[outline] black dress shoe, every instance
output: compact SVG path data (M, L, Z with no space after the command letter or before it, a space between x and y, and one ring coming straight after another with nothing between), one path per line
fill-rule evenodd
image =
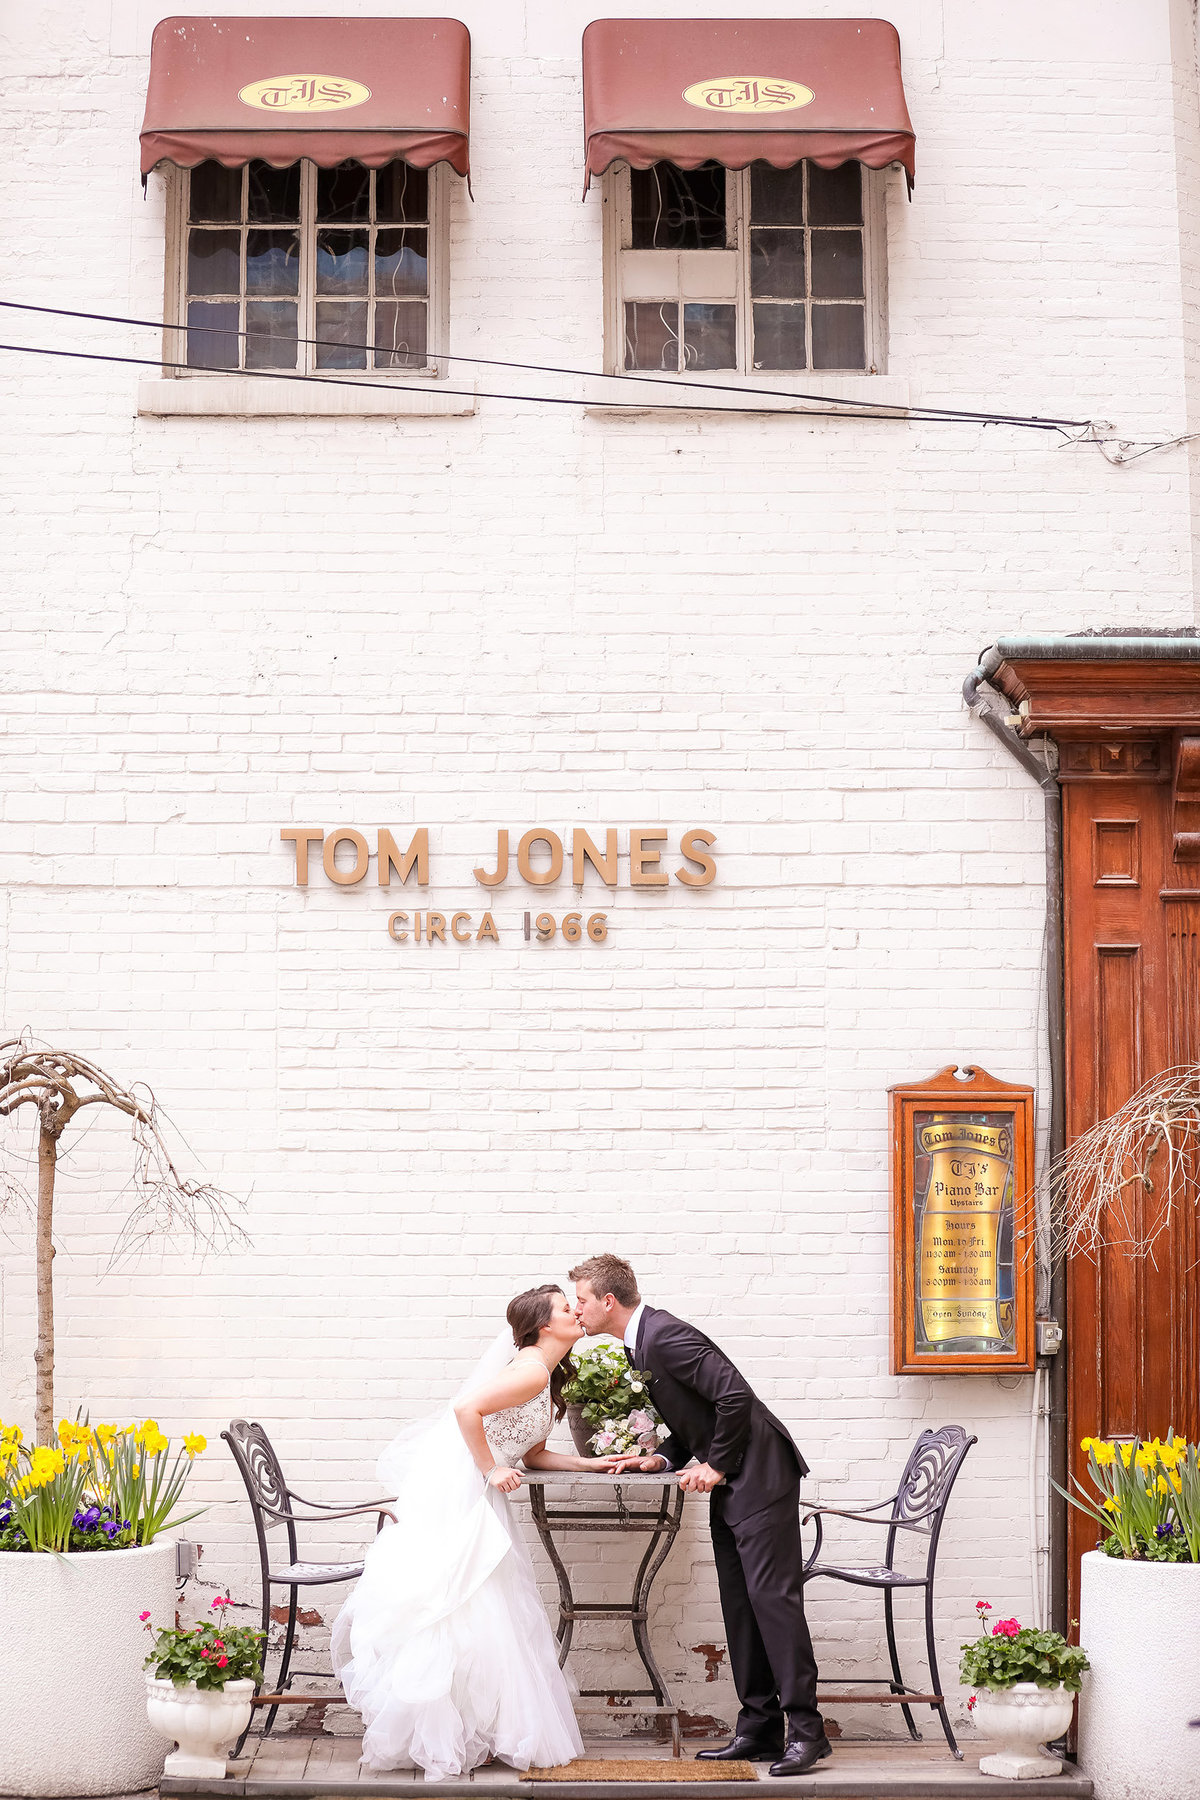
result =
M832 1748L827 1738L823 1736L817 1739L793 1739L788 1742L781 1759L772 1764L769 1771L771 1776L796 1776L805 1774L819 1762L832 1754Z
M696 1751L696 1760L710 1760L722 1762L739 1761L771 1761L780 1755L781 1742L779 1738L768 1739L749 1735L736 1734L727 1745L714 1749Z

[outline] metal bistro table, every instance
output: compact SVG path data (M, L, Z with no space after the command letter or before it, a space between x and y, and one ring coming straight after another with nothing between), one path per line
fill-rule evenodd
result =
M601 1618L629 1621L636 1650L651 1685L643 1688L580 1689L580 1699L607 1703L578 1707L578 1711L612 1714L611 1699L646 1700L654 1702L634 1710L669 1719L673 1757L683 1754L679 1713L653 1656L648 1633L649 1602L652 1586L680 1529L685 1497L676 1475L633 1473L615 1479L611 1474L523 1471L523 1479L528 1485L533 1523L553 1567L559 1587L559 1664L564 1665L571 1646L575 1622ZM648 1533L648 1542L635 1576L630 1601L577 1602L557 1539L570 1532ZM570 1491L547 1498L546 1487Z

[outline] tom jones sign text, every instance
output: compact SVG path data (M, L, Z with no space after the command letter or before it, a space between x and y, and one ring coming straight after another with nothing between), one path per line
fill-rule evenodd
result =
M298 826L283 829L279 836L294 849L295 885L308 887L312 868L319 867L333 884L350 887L366 880L373 860L379 887L390 887L393 875L403 885L413 876L418 887L427 887L430 879L429 831L424 827L414 830L402 849L391 829L375 828L374 848L363 831L346 825L331 829ZM571 833L569 851L556 831L538 827L524 831L513 848L509 829L500 829L485 861L473 869L475 880L488 889L502 886L512 874L531 887L549 886L559 880L569 864L571 882L581 887L588 869L603 883L614 890L619 884L618 829L606 828L602 847L588 831L576 827ZM626 883L632 888L663 888L673 879L687 887L701 888L715 879L714 832L690 827L678 837L679 866L669 870L671 832L664 826L629 827Z

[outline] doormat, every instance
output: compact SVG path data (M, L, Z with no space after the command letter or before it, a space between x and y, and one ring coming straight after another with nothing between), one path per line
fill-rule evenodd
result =
M639 1782L756 1781L758 1777L754 1764L746 1761L714 1762L668 1758L660 1759L586 1758L550 1768L529 1768L526 1778L537 1781L578 1782Z

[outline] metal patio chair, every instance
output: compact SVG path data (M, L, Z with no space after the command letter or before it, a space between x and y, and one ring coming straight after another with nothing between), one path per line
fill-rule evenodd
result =
M395 1519L384 1500L344 1508L306 1499L287 1486L275 1451L262 1425L235 1418L221 1436L227 1442L246 1487L258 1542L262 1589L262 1630L269 1632L272 1587L287 1587L289 1596L287 1621L275 1693L262 1695L263 1680L256 1683L254 1706L269 1705L261 1736L271 1733L280 1702L293 1698L285 1693L293 1649L300 1587L348 1583L362 1574L363 1562L315 1562L300 1559L295 1526L374 1513L378 1515L377 1532L386 1517ZM265 1534L281 1522L286 1527L288 1560L272 1566ZM317 1510L307 1514L295 1512L292 1501ZM235 1747L234 1756L240 1754L249 1726ZM309 1703L315 1696L303 1695Z
M941 1530L953 1486L970 1448L979 1440L956 1424L922 1432L908 1459L896 1492L871 1506L857 1509L817 1506L806 1511L802 1522L815 1521L816 1543L802 1570L804 1583L822 1577L882 1591L891 1676L888 1695L829 1694L818 1698L850 1705L868 1702L900 1705L912 1739L921 1739L911 1713L912 1704L927 1703L938 1713L949 1748L956 1759L962 1760L949 1720L936 1660L933 1615L935 1566ZM900 1588L925 1590L925 1632L932 1693L918 1693L903 1682L896 1642L892 1596ZM822 1519L836 1516L886 1528L887 1536L883 1562L868 1567L817 1562L823 1543ZM900 1532L921 1534L929 1538L923 1574L910 1575L895 1569L895 1550ZM888 1678L847 1678L847 1686L878 1684ZM891 1508L887 1517L870 1517L885 1507Z

